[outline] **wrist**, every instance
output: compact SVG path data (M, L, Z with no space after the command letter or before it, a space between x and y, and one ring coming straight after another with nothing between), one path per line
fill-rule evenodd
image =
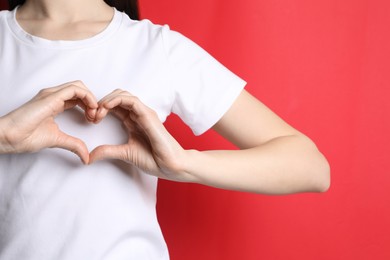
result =
M196 154L200 152L193 150L182 150L181 152L176 154L174 163L170 164L170 166L161 170L164 174L164 178L178 182L195 183L197 182L196 178L193 173L193 167Z
M11 147L7 133L10 131L8 130L7 132L7 125L8 125L7 121L4 117L0 117L0 154L10 153L12 151Z
M201 156L202 152L199 151L194 149L189 149L191 150L184 150L184 153L181 168L180 175L183 179L184 182L195 183L200 183L200 180L197 174L197 173L202 166L199 164L203 163L199 160L200 155Z

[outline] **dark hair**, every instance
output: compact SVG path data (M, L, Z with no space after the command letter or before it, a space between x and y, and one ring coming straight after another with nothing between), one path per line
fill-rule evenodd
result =
M107 4L113 7L115 7L118 11L122 11L129 15L131 19L135 20L139 20L139 15L138 0L104 0ZM13 10L16 6L21 5L25 3L25 0L8 0L9 8L9 10Z

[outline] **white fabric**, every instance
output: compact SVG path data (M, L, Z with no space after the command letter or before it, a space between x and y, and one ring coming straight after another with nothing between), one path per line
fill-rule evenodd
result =
M246 83L230 72L194 43L165 26L154 25L149 20L133 21L124 14L115 10L114 18L106 29L92 38L78 41L52 41L29 35L17 23L14 11L0 11L0 117L32 98L40 89L75 80L82 80L99 99L117 88L125 89L137 96L147 105L155 110L162 122L172 112L177 113L197 134L201 134L215 124L231 105ZM73 260L114 259L169 259L168 251L159 227L155 211L157 178L150 176L123 162L117 161L106 161L84 166L74 154L60 149L46 149L38 153L24 154L0 155L0 260L22 260L68 259ZM99 125L87 124L79 110L70 110L58 116L57 121L61 129L84 140L90 150L101 144L119 144L127 138L117 119L108 117Z

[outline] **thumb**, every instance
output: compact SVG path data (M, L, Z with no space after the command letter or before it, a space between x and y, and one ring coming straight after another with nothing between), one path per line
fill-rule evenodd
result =
M57 142L53 147L61 148L69 151L74 153L78 156L79 156L81 160L84 164L88 164L89 162L89 152L84 142L81 140L75 137L66 134L62 132L60 132L60 134L58 138L57 137Z
M123 144L125 145L103 145L96 147L90 154L89 159L89 164L91 164L96 161L108 159L117 159L125 161L128 161L127 150L127 145Z

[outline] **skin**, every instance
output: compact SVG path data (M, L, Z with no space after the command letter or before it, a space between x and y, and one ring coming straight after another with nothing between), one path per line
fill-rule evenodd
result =
M240 148L240 150L200 151L183 149L164 127L153 110L146 106L136 97L125 91L118 89L108 94L98 102L82 82L76 81L42 91L28 103L0 118L0 153L20 153L36 151L49 147L60 147L76 153L84 163L89 164L99 160L116 159L130 163L157 177L182 182L193 182L221 188L267 194L287 194L301 192L322 192L327 190L330 184L330 171L328 162L309 138L290 126L258 100L244 90L228 111L213 128L215 130ZM70 39L72 29L79 31L72 39L81 39L90 37L105 28L112 16L112 9L102 1L96 0L30 0L18 10L17 19L24 29L49 39ZM52 119L66 109L72 108L77 104L84 108L87 120L97 124L109 113L114 114L124 125L129 137L127 143L120 145L106 145L100 146L88 153L83 141L60 132ZM82 28L93 28L93 30L82 30Z
M43 89L27 103L15 110L0 118L0 154L34 152L36 152L44 148L55 147L68 150L77 154L84 163L89 163L89 152L84 142L61 131L54 120L55 116L64 111L72 108L78 105L84 109L86 120L93 121L98 107L97 101L94 96L81 81L74 81L59 86Z

